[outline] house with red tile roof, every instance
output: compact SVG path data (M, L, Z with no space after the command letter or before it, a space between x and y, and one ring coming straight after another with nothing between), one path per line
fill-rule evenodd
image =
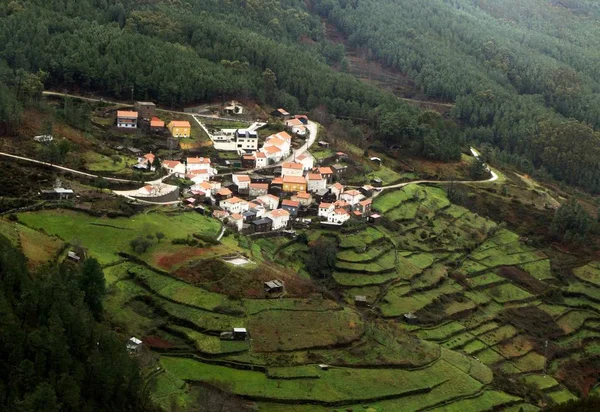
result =
M307 190L307 183L306 179L302 176L283 176L283 186L282 188L283 192L303 192Z
M134 111L119 110L117 113L117 118L116 123L117 127L122 128L137 128L138 112Z
M290 215L289 212L283 209L275 209L267 212L266 217L272 220L272 230L277 230L286 228L289 222Z
M282 178L284 176L303 176L304 172L304 169L302 164L300 163L290 162L286 162L282 164L281 174Z

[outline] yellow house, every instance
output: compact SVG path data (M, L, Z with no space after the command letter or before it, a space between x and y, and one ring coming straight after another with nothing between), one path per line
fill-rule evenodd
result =
M189 138L191 135L191 124L187 121L179 121L175 120L170 122L167 126L173 137L178 138Z
M287 175L283 177L283 185L282 190L285 192L305 192L307 188L307 184L306 179L302 176L293 176Z

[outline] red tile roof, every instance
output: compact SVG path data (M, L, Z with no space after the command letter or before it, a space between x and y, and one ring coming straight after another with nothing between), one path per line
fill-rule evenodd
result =
M211 163L210 158L200 157L197 157L193 158L187 158L187 163L190 164L209 164Z
M310 173L307 175L307 179L310 180L323 180L323 178L321 174L316 174Z
M329 167L319 167L318 169L319 173L324 174L333 174L333 170Z
M229 217L235 220L239 220L243 219L243 216L240 214L237 213L233 214Z
M340 208L335 210L334 209L334 213L338 215L348 215L348 212L344 209Z
M289 183L299 184L302 183L306 184L306 179L302 176L291 176L287 175L283 177L283 182L284 184Z
M283 209L275 209L268 213L270 215L274 217L278 217L289 216L289 212Z
M181 162L174 160L164 160L162 163L163 166L167 168L174 168L180 164L181 164Z
M306 192L299 192L294 196L301 199L310 199L311 195L310 193Z
M169 123L169 126L176 127L185 127L190 128L191 126L189 122L190 121L184 121L174 120Z
M292 200L288 199L286 199L282 201L282 206L297 207L299 207L300 203L297 201Z
M152 117L150 124L151 127L164 127L165 124L164 121L163 121L157 117Z
M237 180L241 182L249 182L251 180L249 176L247 175L234 175Z
M117 111L117 117L120 118L138 118L138 112L134 111Z
M303 168L303 165L299 163L292 162L282 163L282 168L290 169L299 170Z
M232 194L231 190L230 190L227 188L222 188L218 190L217 194L222 195L220 196L230 195Z
M319 208L322 209L329 209L332 205L333 204L329 203L322 202L321 204L320 202Z

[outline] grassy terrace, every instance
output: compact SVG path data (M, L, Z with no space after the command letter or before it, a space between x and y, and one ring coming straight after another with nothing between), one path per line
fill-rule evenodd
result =
M132 251L128 243L137 237L155 233L160 231L166 236L161 243L167 243L176 238L184 238L194 233L210 236L216 236L220 227L217 221L192 212L184 213L162 213L158 212L136 215L130 218L95 218L83 213L67 210L58 209L45 211L20 213L18 217L19 221L31 228L41 230L50 235L54 235L70 243L80 243L87 248L91 256L96 257L100 262L105 264L119 260L117 254L122 251ZM154 249L161 249L157 241L148 254Z

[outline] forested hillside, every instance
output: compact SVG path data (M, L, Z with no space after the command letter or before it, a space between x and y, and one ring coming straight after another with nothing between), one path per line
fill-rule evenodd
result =
M416 0L313 0L314 10L329 19L348 37L351 46L367 48L379 59L407 74L423 92L432 97L455 102L454 117L467 127L466 136L480 142L490 142L504 151L503 160L511 160L527 171L543 167L558 179L596 191L600 191L600 139L593 129L600 128L600 89L598 4L590 1L519 0L496 1L440 0L423 2ZM574 118L583 123L567 122L566 118Z
M79 269L64 264L60 267L49 265L35 274L30 274L26 267L26 260L21 252L13 247L5 237L0 235L0 409L6 411L125 411L155 410L143 388L143 382L137 365L127 354L122 342L115 337L113 333L96 321L93 317L102 317L102 301L104 288L104 278L98 262L93 259L86 260Z
M310 14L302 1L190 1L185 3L161 1L104 1L95 0L46 2L40 0L0 1L0 58L12 69L46 73L45 86L51 88L83 89L124 99L136 98L155 100L170 107L228 97L257 99L275 106L282 106L292 112L323 107L332 115L365 119L375 128L384 130L380 135L386 138L386 115L393 117L394 137L408 139L414 154L444 160L459 159L460 151L457 131L446 127L444 122L418 118L418 111L375 87L367 85L350 75L333 70L328 64L341 61L344 49L322 40L323 28L319 18Z

